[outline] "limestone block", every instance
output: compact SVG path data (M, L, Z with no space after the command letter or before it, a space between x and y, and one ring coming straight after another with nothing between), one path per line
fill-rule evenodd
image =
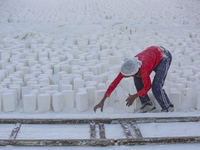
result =
M53 90L57 90L58 92L59 88L58 85L49 85L50 89Z
M42 113L50 111L51 99L51 98L50 94L45 93L43 94L39 94L38 97L38 103L37 101L38 106L38 110L41 114Z
M57 84L58 86L60 79L59 75L55 74L53 74L50 79L52 85L53 85Z
M98 89L94 86L90 86L92 87L86 87L86 90L88 95L89 107L90 107L94 106L95 96L95 91Z
M198 98L198 84L199 83L195 82L188 81L187 83L187 87L190 88L192 88L192 96L190 98L190 106L193 108L195 108L197 104Z
M26 113L30 113L35 111L36 109L36 95L34 94L25 94L23 100L23 104L24 112Z
M123 78L121 81L121 86L125 92L126 90L127 93L131 93L132 91L131 92L132 87L131 82L132 84L131 80L132 82L133 78Z
M22 89L22 98L23 100L23 96L26 94L30 94L30 92L32 89L32 87L28 86L24 87L22 87L21 91Z
M15 89L17 92L17 100L19 101L21 98L21 88L19 84L10 84L9 87L11 89Z
M96 88L98 84L97 81L88 81L84 84L86 84L86 87L94 87L95 86Z
M174 106L174 107L176 110L180 110L181 108L181 92L177 91L171 91L169 97L169 98L171 102Z
M97 87L98 87L98 90L106 90L106 84L104 83L99 83Z
M67 64L63 65L61 65L61 71L66 71L67 73L71 73L71 65Z
M64 90L72 90L72 85L70 84L61 84L60 87L60 91L62 92Z
M83 92L85 93L77 93L76 96L76 110L80 112L88 110L88 99L87 92Z
M84 73L83 77L84 81L91 81L93 79L94 75L94 74L90 72L88 73Z
M14 93L3 93L2 96L3 104L3 108L4 112L11 112L16 110L16 104L17 106L16 101L14 95Z
M8 90L7 90L3 93L13 93L14 94L14 98L16 102L16 108L18 103L17 104L18 100L17 102L17 91L14 89L10 89Z
M52 103L53 109L55 112L59 112L63 110L64 106L63 94L58 92L58 93L53 94L52 97Z
M95 75L94 77L93 75L92 81L97 81L97 83L102 83L103 81L103 76L101 75Z
M80 88L84 88L84 80L83 80L79 78L75 78L74 81L74 91L77 92L78 92L79 87Z
M74 108L75 105L74 92L73 90L64 90L62 91L64 102L64 108Z
M182 110L186 110L192 108L193 107L193 103L191 103L192 95L192 88L184 88L182 91L181 96Z
M51 90L51 88L49 87L43 87L39 89L40 94L44 93L49 90Z
M25 74L29 74L30 72L30 71L29 67L21 67L20 70L21 71Z

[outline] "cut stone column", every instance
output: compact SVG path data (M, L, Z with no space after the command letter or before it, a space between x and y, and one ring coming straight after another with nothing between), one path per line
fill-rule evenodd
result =
M36 109L36 95L34 94L26 94L25 96L24 94L23 102L24 112L26 113L30 113L35 111Z
M16 104L17 106L16 101L14 94L15 93L4 93L2 94L3 104L3 108L4 112L11 112L16 110Z
M64 90L62 91L64 102L64 108L74 108L75 103L74 98L74 91L72 90Z
M64 106L63 95L62 93L55 93L54 95L53 93L52 99L52 103L53 109L55 112L59 112L63 110Z
M83 92L81 93L77 93L76 96L76 110L80 112L88 110L88 99L87 92Z
M44 93L46 94L39 94L38 97L38 111L41 113L48 112L50 110L51 98L50 94Z

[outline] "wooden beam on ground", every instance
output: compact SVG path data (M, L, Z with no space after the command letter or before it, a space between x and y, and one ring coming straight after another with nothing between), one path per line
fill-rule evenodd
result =
M99 131L100 139L106 139L105 132L105 128L103 123L99 123Z
M140 145L157 144L170 144L191 143L200 143L200 136L193 136L189 137L166 137L150 138L137 138L127 139L129 138L125 139L117 139L117 144L120 145Z
M90 139L96 139L96 132L95 123L90 123Z
M13 118L9 119L1 119L0 117L0 124L14 124L18 123L25 124L81 124L96 123L96 124L99 123L105 123L110 124L112 122L110 118L99 118L87 119L81 118L83 119L11 119Z
M114 146L115 144L115 139L59 139L61 140L57 139L16 139L14 140L0 139L0 146L12 145L13 146Z
M21 123L17 123L16 125L15 123L15 126L11 133L10 137L8 138L11 139L16 139L16 137L20 129L21 125Z
M200 120L200 116L196 116L194 117L149 117L133 118L118 118L112 119L112 124L117 124L123 122L129 122L144 123L166 123L181 122L199 122Z
M127 123L121 123L122 127L124 131L125 136L128 138L133 138L133 137L128 127Z
M139 129L137 124L133 122L130 122L132 127L134 130L136 134L137 138L142 138L142 135L140 129Z

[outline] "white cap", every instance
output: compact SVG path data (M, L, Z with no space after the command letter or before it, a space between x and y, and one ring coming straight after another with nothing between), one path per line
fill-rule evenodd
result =
M138 71L142 64L143 63L139 60L137 59L139 58L135 57L133 58L129 58L125 59L125 61L122 65L121 67L121 71L122 75L126 76L130 76L135 75Z

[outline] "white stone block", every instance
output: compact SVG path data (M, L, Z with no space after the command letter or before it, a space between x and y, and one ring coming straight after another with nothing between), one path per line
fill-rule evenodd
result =
M50 91L52 89L49 87L43 87L39 89L40 94L42 94L46 92L46 91Z
M134 82L130 82L134 79L132 78L123 78L121 81L121 86L123 89L124 90L128 93L129 93L133 92L131 91L132 87L132 85L130 85Z
M21 71L25 74L29 74L30 72L30 71L29 67L21 67L20 70Z
M102 83L103 81L103 76L101 75L97 75L93 76L92 82L93 81L97 81L97 83Z
M125 91L119 86L117 86L115 90L116 90L116 97L118 101L119 99L119 101L122 106L124 105L125 101L128 97L128 93L126 92L125 94Z
M13 93L4 93L3 95L2 93L3 104L3 108L4 112L11 112L16 110L16 104L17 106L15 98Z
M36 95L34 94L26 94L25 96L24 94L23 102L23 106L25 114L26 113L30 113L35 111L36 109Z
M171 102L174 106L174 107L176 110L180 110L181 108L181 92L177 91L171 91L169 97L169 98Z
M23 96L26 94L30 94L30 93L32 89L32 87L28 86L24 87L22 87L21 91L22 89L22 98L23 100Z
M79 87L80 88L84 88L84 80L83 80L79 78L75 78L74 81L74 91L77 92L78 92Z
M52 75L50 80L52 85L57 84L58 86L60 79L59 75L55 74Z
M11 89L15 89L17 92L17 100L19 101L21 98L21 88L19 84L10 84L9 87Z
M57 90L58 91L59 90L58 85L49 85L50 89L53 90Z
M194 103L191 103L192 95L192 88L184 88L182 91L181 96L182 110L186 110L191 108L194 106L192 104Z
M17 91L14 89L8 89L10 90L6 90L5 93L13 93L14 94L14 98L16 102L16 108L18 103L17 102Z
M62 91L64 102L64 108L74 108L75 104L74 95L74 91L72 90L64 90Z
M106 90L106 84L104 83L99 83L98 86L98 90Z
M61 65L61 71L66 71L67 73L71 73L71 65L67 64L63 65Z
M60 91L62 92L64 90L72 90L72 85L70 84L61 84L60 87Z
M83 92L85 93L77 93L76 96L76 110L80 112L88 110L88 99L87 92Z
M50 111L51 99L51 98L50 94L44 93L46 94L39 94L38 97L38 103L37 101L38 106L38 110L41 114L42 113Z
M95 92L97 89L97 88L93 86L94 87L90 86L92 87L86 87L86 90L88 95L89 107L90 107L94 106L95 96Z
M61 93L56 93L52 95L52 103L53 109L55 112L59 112L63 110L64 106L63 94Z

